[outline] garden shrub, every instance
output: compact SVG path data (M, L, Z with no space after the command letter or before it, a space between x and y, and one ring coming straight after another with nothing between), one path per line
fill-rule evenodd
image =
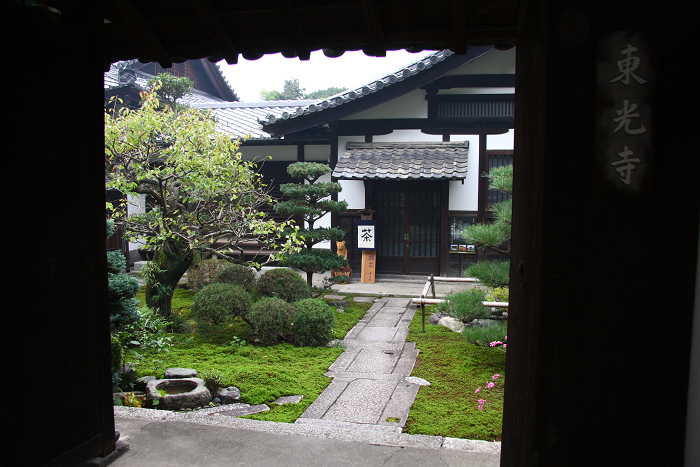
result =
M206 286L215 282L215 278L218 273L231 265L231 263L225 260L219 259L207 259L200 261L189 269L187 273L188 286L191 290L198 291L202 289Z
M257 334L259 339L264 343L269 344L275 343L283 339L290 331L294 313L294 308L290 304L279 298L275 297L263 297L252 306L246 317L246 320Z
M113 334L111 334L111 366L112 374L116 373L122 364L123 358L123 350L122 345L117 337Z
M490 343L495 341L504 342L507 334L507 322L499 322L489 326L477 326L479 325L465 327L462 333L467 342L482 346L488 346Z
M251 269L241 264L232 264L227 267L216 274L215 278L215 282L219 282L242 286L247 292L252 293L256 283L255 275Z
M224 383L224 375L220 371L212 369L214 370L208 370L199 374L199 376L204 382L205 386L210 392L213 398L217 397L218 389L222 388Z
M508 287L509 283L509 273L510 261L485 261L483 262L474 263L464 270L464 277L474 277L489 287Z
M302 279L300 275L290 269L284 268L277 268L266 271L259 279L257 286L260 294L264 296L273 297L277 297L289 303L294 302L311 297L310 290L306 282Z
M221 283L214 283L206 286L194 295L191 310L192 314L200 325L205 325L216 326L220 324L229 323L236 317L245 315L249 309L252 303L252 299L249 293L244 290L241 286Z
M127 263L126 259L121 251L108 251L107 254L108 272L114 274L118 274L124 271L126 267Z
M117 328L128 324L138 319L137 311L138 305L138 301L134 298L139 288L138 279L134 277L129 276L122 271L126 268L126 259L120 251L112 251L107 253L108 271L108 283L110 324L112 328Z
M326 344L332 338L332 330L335 323L335 317L333 309L324 301L320 299L305 299L294 303L294 315L292 329L293 329L295 345L304 346L314 346Z
M485 291L479 288L472 288L460 292L448 294L446 297L447 301L440 304L437 306L439 312L447 313L452 317L467 323L477 319L482 319L487 318L490 314L490 310L481 303L485 300Z

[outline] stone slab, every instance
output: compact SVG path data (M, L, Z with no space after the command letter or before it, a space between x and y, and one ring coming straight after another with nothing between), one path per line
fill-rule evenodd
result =
M381 313L385 313L398 314L402 315L403 314L407 311L405 307L384 306L381 310Z
M404 427L411 407L419 390L420 386L409 382L400 382L396 387L382 414L378 423L381 425L398 426ZM398 418L399 422L388 422L386 418Z
M353 372L343 371L327 371L324 375L328 377L334 378L334 381L343 381L350 382L356 379L366 379L370 378L379 381L394 381L399 382L405 380L405 376L401 374L373 374Z
M336 400L343 392L349 383L350 382L335 379L319 396L306 410L299 418L312 418L321 419L328 409L333 405Z
M399 314L386 314L383 310L376 314L367 325L369 327L396 327L402 315Z
M393 393L397 383L393 381L379 381L367 379L358 379L349 383L343 392L322 418L328 420L351 422L356 423L377 424L382 413Z
M292 403L294 404L298 403L302 400L304 396L302 395L294 395L290 396L286 396L280 397L276 400L273 402L279 405L283 405Z
M405 308L411 304L412 299L408 298L392 298L390 299L386 299L386 306L396 307L400 307Z
M345 295L338 295L330 294L323 296L324 301L325 300L340 300L345 298Z
M415 365L416 359L419 353L419 350L413 349L410 350L406 349L401 354L401 356L397 363L392 372L394 374L399 374L405 376L409 376L412 372Z
M352 363L359 353L361 349L347 349L333 362L329 368L330 371L341 371L346 370L348 366Z
M331 428L343 428L352 429L373 431L387 433L401 433L402 431L401 427L378 425L363 424L330 420L303 418L299 418L293 423L302 425Z
M346 370L352 372L378 374L387 374L392 373L400 356L393 350L378 350L362 349Z
M375 297L371 297L357 296L358 297L354 297L353 301L359 303L370 303L374 302L376 298Z
M374 341L391 342L396 334L398 328L392 327L381 327L377 326L371 327L367 326L357 335L356 339L364 341Z
M264 404L257 405L246 407L242 407L231 410L220 411L216 412L219 415L229 416L232 417L236 417L258 413L270 410L268 406Z

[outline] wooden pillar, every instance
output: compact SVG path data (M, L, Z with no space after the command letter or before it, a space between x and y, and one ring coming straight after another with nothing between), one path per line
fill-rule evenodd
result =
M512 250L508 354L505 381L504 425L501 466L595 465L602 461L610 465L683 465L691 328L695 287L700 201L697 186L700 161L688 140L695 133L698 86L680 85L679 77L693 76L694 18L681 9L646 0L633 3L618 0L587 2L536 0L523 5L518 35ZM601 164L596 138L596 66L599 31L662 32L657 38L662 57L656 71L657 103L640 111L654 113L656 158L651 168L652 186L648 191L603 193L595 187L615 181L615 175L601 177L608 164ZM666 254L657 254L662 243Z
M483 175L489 171L489 163L488 156L486 152L487 144L487 134L479 134L479 145L478 152L479 162L478 167L479 175L477 193L477 223L486 223L486 211L488 200L488 192L489 182L488 178ZM483 249L477 249L476 254L477 263L486 260L486 251Z

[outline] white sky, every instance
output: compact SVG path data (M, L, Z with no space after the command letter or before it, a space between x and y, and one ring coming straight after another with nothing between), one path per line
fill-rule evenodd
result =
M224 61L217 62L232 87L242 102L252 102L259 101L260 89L270 90L274 89L282 91L285 79L298 78L301 87L310 92L331 87L340 87L355 88L399 70L434 51L427 51L414 54L404 51L387 51L387 57L369 57L360 51L348 52L337 58L326 58L320 50L311 53L310 61L302 61L297 58L287 59L280 54L266 55L256 61L249 61L240 57L237 65L229 65Z

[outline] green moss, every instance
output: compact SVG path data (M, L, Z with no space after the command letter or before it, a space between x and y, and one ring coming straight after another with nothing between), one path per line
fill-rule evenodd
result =
M460 333L455 333L442 326L426 325L426 333L421 333L421 313L417 312L412 321L407 341L415 343L420 352L412 375L428 380L432 385L421 387L409 414L405 431L411 434L421 434L471 439L492 440L500 439L502 427L503 392L506 354L500 348L481 347L468 343ZM493 374L501 374L493 389L486 389L487 383L492 381ZM479 411L478 398L487 400L483 411ZM483 387L479 394L474 391L479 387Z

